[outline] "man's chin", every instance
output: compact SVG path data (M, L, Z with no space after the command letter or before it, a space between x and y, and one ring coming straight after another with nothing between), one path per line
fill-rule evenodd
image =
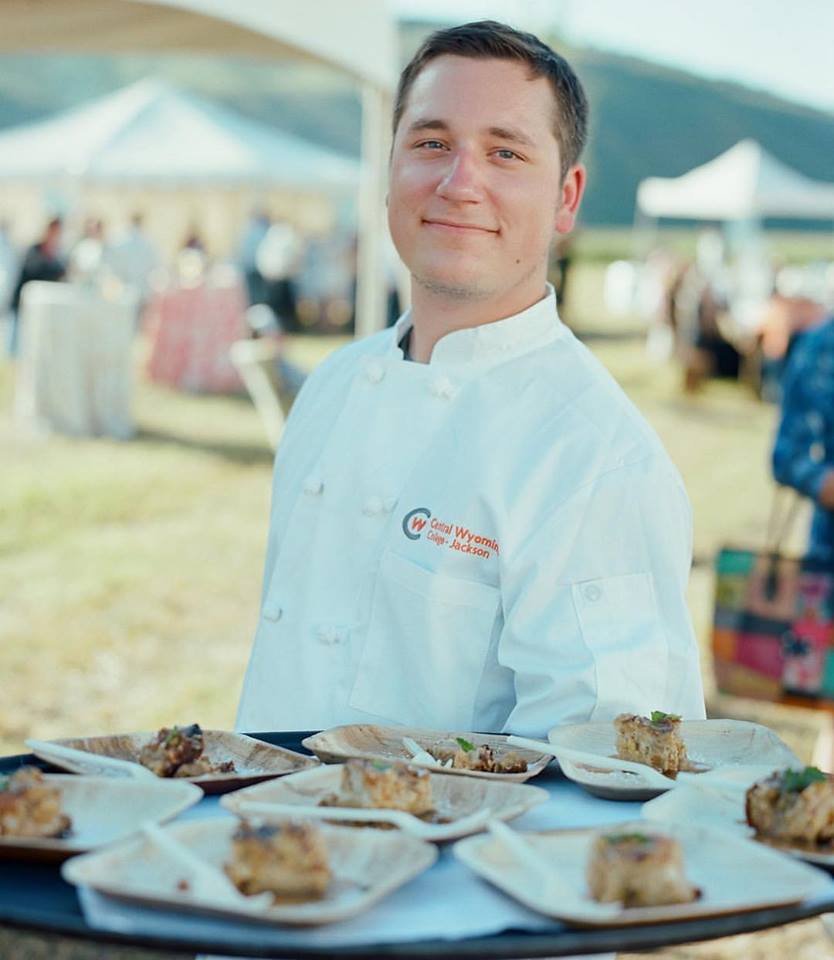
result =
M493 295L493 289L481 280L459 276L429 275L415 275L414 279L418 285L431 294L453 300L468 301L475 301L487 299Z

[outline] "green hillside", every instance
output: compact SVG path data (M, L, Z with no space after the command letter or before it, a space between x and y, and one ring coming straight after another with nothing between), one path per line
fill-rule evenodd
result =
M812 178L831 179L834 150L834 115L819 112L734 84L713 82L651 63L592 50L566 50L587 88L592 106L591 138L586 158L591 180L582 213L585 225L631 224L636 186L645 175L674 176L713 157L745 137L754 137L779 158ZM357 155L359 149L360 105L356 90L336 72L310 65L189 56L170 57L37 55L0 57L0 128L42 117L106 93L151 73L240 110L246 115L336 149ZM402 30L403 55L408 56L426 28L413 25Z
M592 106L591 136L586 160L591 181L584 205L584 221L595 224L619 224L632 222L636 186L646 175L675 176L718 155L743 138L752 137L782 161L813 178L824 180L834 178L834 117L736 84L714 82L638 60L588 50L574 52L572 59L587 89Z

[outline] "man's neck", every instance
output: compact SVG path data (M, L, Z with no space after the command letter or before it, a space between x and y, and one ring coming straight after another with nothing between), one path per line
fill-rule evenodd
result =
M412 303L410 312L412 323L411 335L409 339L409 359L422 363L429 363L436 344L445 336L453 332L490 323L516 315L540 300L546 295L546 288L543 282L538 295L529 290L513 290L498 298L480 299L458 299L435 293L412 280Z

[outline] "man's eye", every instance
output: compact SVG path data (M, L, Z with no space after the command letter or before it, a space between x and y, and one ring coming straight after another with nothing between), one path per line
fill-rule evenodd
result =
M495 155L500 159L512 160L513 159L521 159L520 155L507 148L501 148L495 151Z
M419 142L416 146L419 148L425 148L431 150L440 150L444 149L444 145L442 142L435 140L428 140Z

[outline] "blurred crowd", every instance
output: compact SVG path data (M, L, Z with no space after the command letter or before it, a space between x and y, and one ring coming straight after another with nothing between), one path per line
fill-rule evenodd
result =
M242 286L248 305L269 307L275 328L286 331L350 332L353 328L357 264L357 235L348 228L306 235L289 221L272 216L265 206L253 209L231 257L215 258L207 247L197 223L188 228L175 259L166 261L146 230L142 214L137 212L122 228L113 229L97 216L67 222L60 217L49 218L30 245L14 244L10 223L0 220L0 322L5 328L5 346L12 358L19 350L21 292L31 280L64 281L96 288L106 296L126 288L134 294L138 305L137 321L154 293L182 285L191 286L211 282L214 271L221 270L227 283L230 270ZM392 324L399 314L395 261L392 256L388 265L388 321ZM255 336L264 331L262 310L256 316Z
M758 242L742 246L731 259L721 234L716 231L703 231L698 238L695 258L686 258L665 249L654 249L647 258L636 284L637 305L649 324L648 344L650 352L659 359L673 358L680 364L684 389L689 392L696 390L711 376L746 380L764 399L779 400L783 373L797 339L824 321L834 307L834 262L817 261L800 265L780 263L766 256Z

